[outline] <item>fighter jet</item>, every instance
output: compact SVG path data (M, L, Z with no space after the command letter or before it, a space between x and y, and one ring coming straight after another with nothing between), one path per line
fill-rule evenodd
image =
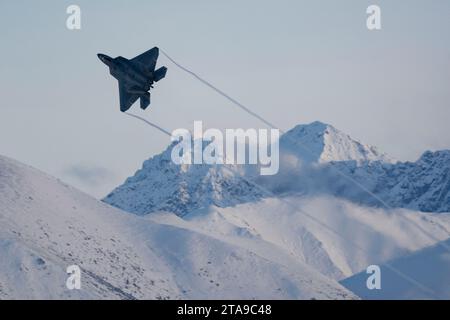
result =
M118 80L120 101L120 110L125 113L140 97L140 107L144 110L150 105L150 89L153 88L153 83L157 82L165 77L167 71L167 67L161 67L155 71L156 64L159 54L159 49L155 47L146 52L130 60L120 56L115 58L112 58L104 54L97 54L98 58L109 67L111 75Z

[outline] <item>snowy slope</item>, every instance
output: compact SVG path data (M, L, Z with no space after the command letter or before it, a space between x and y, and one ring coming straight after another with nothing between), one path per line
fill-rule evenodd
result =
M178 293L177 288L164 268L158 264L159 259L150 252L144 257L137 251L134 245L127 237L127 231L122 225L126 221L120 211L109 207L38 171L5 158L0 158L0 215L1 257L9 257L6 261L2 259L0 274L1 291L0 296L4 298L138 298L175 297ZM82 291L70 291L65 288L66 268L72 264L78 264L83 269ZM154 258L154 263L148 264L145 258Z
M158 223L148 218L127 214L92 198L36 170L6 158L0 157L0 256L8 258L0 260L0 298L13 299L20 298L31 299L36 298L51 299L62 298L85 299L105 298L114 299L239 298L338 299L355 297L335 281L322 275L301 261L295 259L263 241L251 248L235 242L218 234L210 234L182 226ZM65 288L66 266L77 263L82 269L82 290L69 291Z
M340 280L342 284L362 298L411 299L433 298L450 299L450 288L448 280L450 276L450 215L423 213L400 209L389 211L361 207L344 200L328 197L306 198L290 197L282 199L273 198L227 208L212 207L195 211L181 218L172 213L156 213L148 216L152 221L173 226L184 228L223 239L254 252L263 257L290 265L299 261L332 278ZM389 261L394 267L395 271L382 266L382 291L369 291L366 286L367 274L361 271L374 264L381 266ZM432 288L431 292L422 288ZM440 243L446 243L446 248Z
M450 299L450 254L449 250L450 246L450 239L403 257L389 261L388 266L381 264L381 290L368 290L365 284L368 275L364 272L359 273L342 281L342 284L365 299ZM396 271L401 271L407 278L399 277L397 273L391 269L393 266ZM413 279L418 282L416 285L406 280L408 278Z
M149 219L162 223L188 228L200 232L225 238L230 242L239 244L253 250L260 250L262 242L277 248L276 252L285 253L297 261L301 261L324 274L335 279L341 280L354 274L372 264L380 264L389 260L409 254L435 244L450 237L450 215L434 214L427 214L400 209L389 211L358 206L350 202L327 196L309 197L268 198L258 202L245 204L227 208L212 207L195 211L181 218L171 213L148 215ZM266 254L261 250L260 255Z

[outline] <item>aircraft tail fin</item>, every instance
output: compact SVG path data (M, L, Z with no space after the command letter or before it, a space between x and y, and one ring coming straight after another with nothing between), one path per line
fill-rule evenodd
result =
M167 68L166 67L162 67L160 68L154 72L154 81L157 82L165 77L167 70Z
M140 99L140 108L144 110L149 106L150 102L150 93L148 92L146 92L146 94L141 96Z

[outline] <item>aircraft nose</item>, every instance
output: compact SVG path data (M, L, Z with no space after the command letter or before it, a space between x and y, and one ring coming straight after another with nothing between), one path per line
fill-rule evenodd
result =
M100 53L96 55L98 56L98 57L103 63L108 64L109 60L110 60L109 57L103 54Z

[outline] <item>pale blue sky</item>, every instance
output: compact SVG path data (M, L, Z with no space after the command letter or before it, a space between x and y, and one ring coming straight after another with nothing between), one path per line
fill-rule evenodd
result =
M4 1L0 1L0 154L12 157L41 169L98 197L103 196L139 168L143 160L160 151L169 143L167 137L134 119L122 115L118 110L117 84L96 56L99 52L131 58L156 45L165 50L175 58L283 129L288 129L297 124L320 120L329 123L366 143L372 144L400 160L415 160L423 150L450 149L450 89L450 4L449 0L415 1L411 0L381 1L350 0L308 1L150 1L74 0ZM152 105L146 112L134 111L168 129L191 128L194 120L203 120L206 126L223 128L248 127L259 128L263 125L174 67L162 56L158 64L169 67L167 78L157 84L152 96ZM382 8L383 30L372 33L366 29L366 7L376 3ZM82 8L82 31L70 31L65 27L66 7L75 3Z

